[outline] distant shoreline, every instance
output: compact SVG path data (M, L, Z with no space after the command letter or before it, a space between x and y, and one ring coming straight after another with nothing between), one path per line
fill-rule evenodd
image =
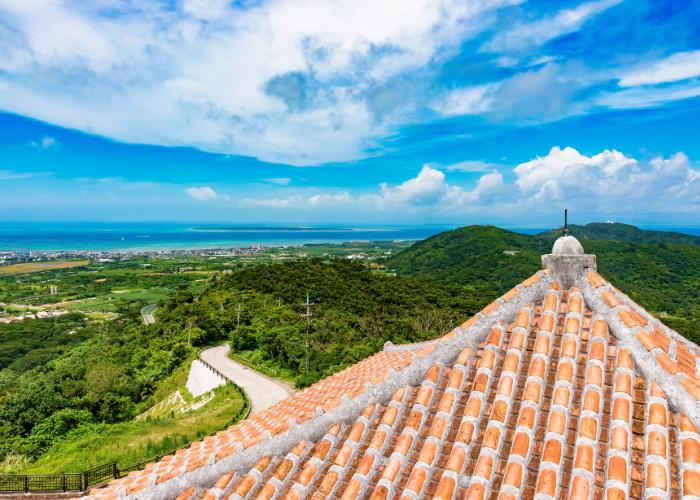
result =
M96 223L0 222L0 252L39 252L43 253L64 252L143 253L201 251L214 251L247 248L257 245L275 247L377 241L419 241L462 225L375 226L326 225L312 226L277 226L245 225L164 223ZM671 231L700 237L700 227L658 226L639 226L642 230ZM534 234L552 229L547 227L521 227L502 225L503 229L525 234Z

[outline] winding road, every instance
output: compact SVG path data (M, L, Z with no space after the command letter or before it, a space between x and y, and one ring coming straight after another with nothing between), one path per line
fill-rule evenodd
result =
M268 377L235 361L228 357L229 345L225 344L209 348L201 352L200 358L212 366L227 378L244 389L251 401L251 413L256 413L274 405L279 401L285 399L295 391L288 385Z
M154 312L157 307L157 304L152 304L146 306L141 309L141 313L145 324L149 325L155 323L155 319L153 315Z

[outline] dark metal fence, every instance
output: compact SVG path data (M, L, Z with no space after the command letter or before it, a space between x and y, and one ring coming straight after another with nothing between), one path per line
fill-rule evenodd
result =
M98 466L83 473L84 482L83 485L83 489L87 489L92 486L106 482L112 479L122 477L116 462L114 462L104 465Z
M88 483L86 473L65 473L67 474L43 475L0 475L0 492L46 492L69 491L82 491L93 485L100 483L113 478L113 475L93 483Z
M122 471L115 462L103 465L81 473L45 474L0 474L0 492L37 492L82 491L96 485L102 484L116 478L123 477Z

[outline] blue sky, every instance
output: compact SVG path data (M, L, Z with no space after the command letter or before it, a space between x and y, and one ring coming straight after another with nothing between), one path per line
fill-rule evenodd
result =
M159 220L327 223L490 223L540 226L559 222L562 208L568 207L576 221L615 220L646 224L699 225L700 207L700 1L597 0L578 2L495 0L330 1L324 0L233 1L223 0L140 1L0 0L0 211L4 220Z

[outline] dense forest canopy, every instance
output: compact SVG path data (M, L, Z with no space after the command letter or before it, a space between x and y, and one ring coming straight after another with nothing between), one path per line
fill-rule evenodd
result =
M302 387L380 350L387 339L399 343L430 339L442 334L482 305L467 287L441 286L411 278L372 272L361 264L345 260L307 259L289 263L252 267L217 277L199 294L182 288L159 307L156 325L143 326L137 307L126 310L115 322L89 323L77 314L0 326L0 336L8 341L0 353L4 369L0 373L0 459L16 453L34 460L47 450L52 443L73 431L83 436L85 426L129 420L153 403L151 397L160 383L187 358L192 349L230 340L237 351L256 353L269 363L289 371ZM304 344L307 332L301 305L307 292L315 303L309 332L310 350L308 374Z

